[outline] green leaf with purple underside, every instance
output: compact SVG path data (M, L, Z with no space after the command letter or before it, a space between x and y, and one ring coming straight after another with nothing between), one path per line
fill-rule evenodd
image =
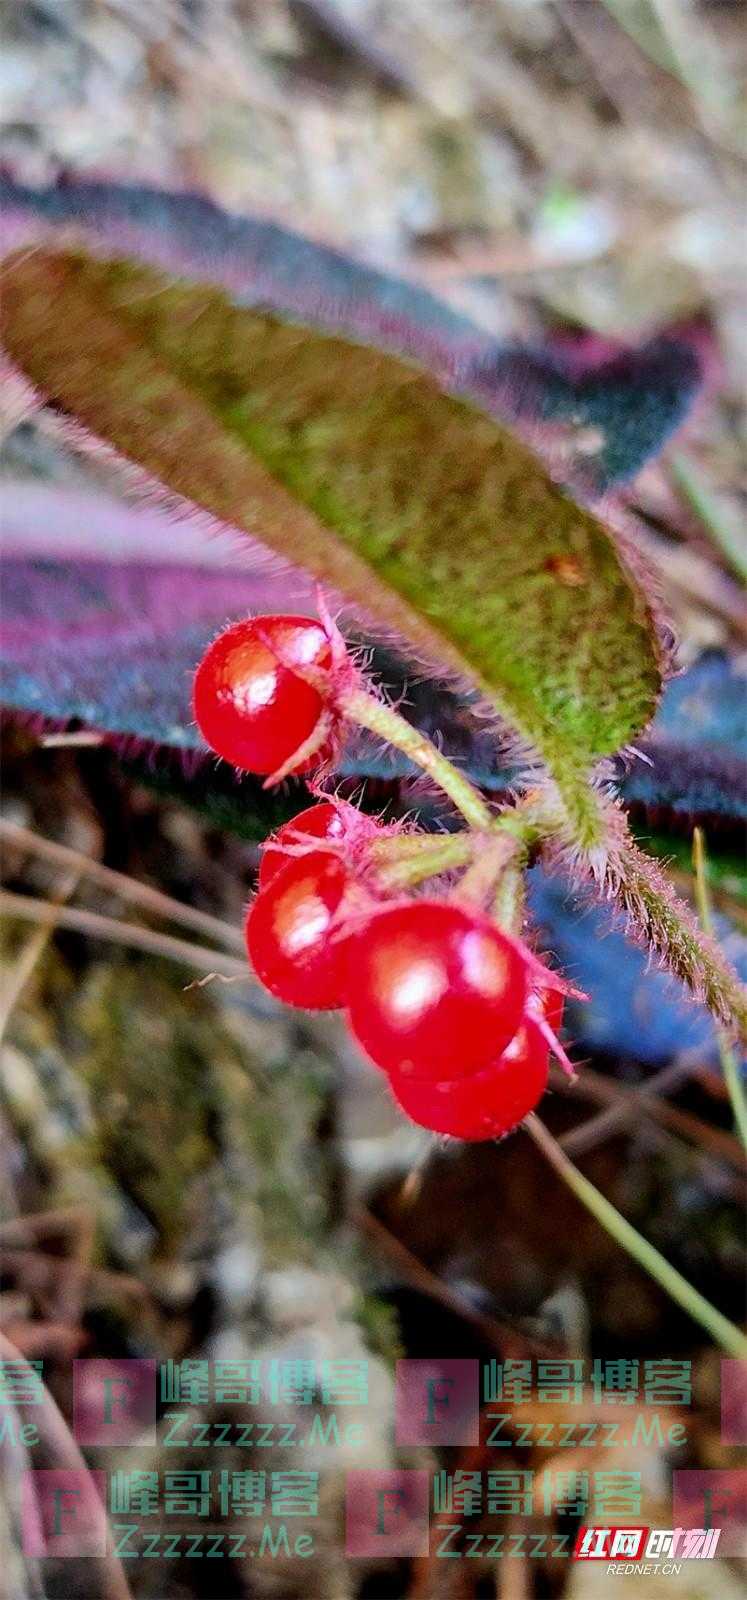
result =
M232 304L219 289L175 280L132 263L38 250L11 255L5 264L3 298L4 338L12 359L54 405L171 489L315 574L359 605L375 621L400 633L435 670L455 672L481 691L544 757L570 807L582 819L587 771L594 760L622 746L651 719L661 685L652 611L603 524L554 485L541 463L502 425L442 391L431 377L387 354Z

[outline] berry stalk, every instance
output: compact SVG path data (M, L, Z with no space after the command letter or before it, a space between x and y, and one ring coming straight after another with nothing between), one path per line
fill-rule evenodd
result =
M466 904L471 903L480 908L486 908L497 892L497 886L504 881L507 872L518 852L518 846L515 840L507 834L499 835L494 834L486 840L483 848L475 854L471 864L461 878L452 893L452 898ZM501 926L512 932L517 930L497 918Z
M488 830L494 821L490 808L470 782L428 739L391 708L363 689L354 689L340 699L339 708L346 719L367 730L399 750L424 772L434 780L473 829Z
M473 832L440 835L400 834L372 841L367 852L373 871L375 885L383 894L414 887L429 878L469 864L484 841L485 835Z
M507 863L496 890L493 903L493 915L499 926L515 937L520 937L524 914L525 894L521 857Z

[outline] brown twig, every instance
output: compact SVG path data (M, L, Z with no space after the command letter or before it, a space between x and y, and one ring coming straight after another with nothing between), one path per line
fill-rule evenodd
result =
M608 1110L589 1118L558 1140L565 1152L577 1154L587 1152L634 1122L639 1122L642 1114L714 1155L725 1160L742 1175L747 1171L747 1161L738 1140L726 1130L714 1128L695 1115L671 1104L662 1098L666 1085L659 1083L659 1074L641 1087L630 1087L607 1078L586 1066L573 1088L574 1097L586 1098L606 1106ZM552 1082L559 1087L565 1086L562 1075L553 1071Z
M237 950L244 950L241 932L231 924L169 896L127 875L107 867L82 853L4 819L0 819L0 839L13 846L25 849L41 858L76 871L126 902L130 902L168 920L177 922Z
M162 933L77 908L65 908L58 911L57 922L59 927L170 959L204 971L221 973L244 978L248 982L252 981L247 962ZM0 890L0 913L37 923L44 923L48 920L51 902Z
M49 915L30 937L20 952L9 973L0 995L0 1044L3 1039L12 1014L36 966L59 919L59 910L74 892L79 880L79 872L75 871L68 874L50 905Z
M460 1296L426 1266L376 1217L360 1204L353 1209L353 1220L381 1249L400 1270L405 1278L426 1294L475 1327L489 1343L506 1355L533 1353L544 1356L558 1355L558 1346L543 1340L479 1311Z
M67 1364L76 1357L89 1338L84 1328L72 1326L66 1322L15 1320L9 1318L2 1321L2 1328L6 1335L26 1359L34 1360L39 1358Z
M55 1463L70 1471L89 1476L89 1469L61 1413L49 1391L45 1387L42 1405L25 1406L22 1401L17 1404L22 1415L28 1412L27 1420L35 1422L40 1436ZM115 1555L107 1553L101 1556L91 1556L86 1558L98 1575L100 1585L98 1591L103 1600L133 1600L121 1564ZM27 1369L28 1379L33 1380L36 1376L25 1358L5 1335L0 1332L0 1356L5 1361L21 1364Z

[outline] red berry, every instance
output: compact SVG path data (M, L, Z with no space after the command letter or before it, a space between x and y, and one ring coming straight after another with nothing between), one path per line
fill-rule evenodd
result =
M377 913L351 942L349 1020L354 1036L375 1062L386 1071L433 1081L462 1078L489 1065L505 1048L522 1022L527 992L526 968L519 949L484 916L442 901L420 900Z
M432 1131L468 1141L478 1141L497 1138L513 1129L536 1106L545 1090L548 1076L549 1048L536 1027L528 1020L521 1028L503 1054L487 1068L466 1078L440 1083L427 1083L397 1074L391 1076L391 1087L400 1106L413 1121Z
M338 841L347 839L351 842L368 837L379 831L377 823L343 800L321 802L304 810L279 829L263 848L258 881L260 890L264 888L292 856L286 846L292 847L302 841L295 839L298 834L311 838Z
M288 662L296 662L299 668L325 672L331 667L331 651L328 636L320 623L301 616L264 616L237 623L218 636L209 647L197 669L194 682L194 711L199 728L210 747L237 768L263 775L277 772L315 731L324 707L323 697L318 688L293 671ZM321 759L321 753L299 765L300 772Z
M245 934L249 959L260 982L277 997L289 1004L309 1009L335 1009L346 1003L346 937L340 936L337 915L351 878L343 864L330 853L316 851L288 860L256 898L246 917Z
M263 890L292 857L284 847L296 843L296 835L300 834L305 837L328 840L342 839L344 830L339 808L331 802L324 802L307 808L281 827L267 842L262 849L258 880L259 889Z

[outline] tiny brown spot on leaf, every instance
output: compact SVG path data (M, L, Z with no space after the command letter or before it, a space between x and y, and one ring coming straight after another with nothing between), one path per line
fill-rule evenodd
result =
M549 557L545 564L545 569L553 574L565 587L583 587L586 582L586 575L582 563L573 555L562 554Z

